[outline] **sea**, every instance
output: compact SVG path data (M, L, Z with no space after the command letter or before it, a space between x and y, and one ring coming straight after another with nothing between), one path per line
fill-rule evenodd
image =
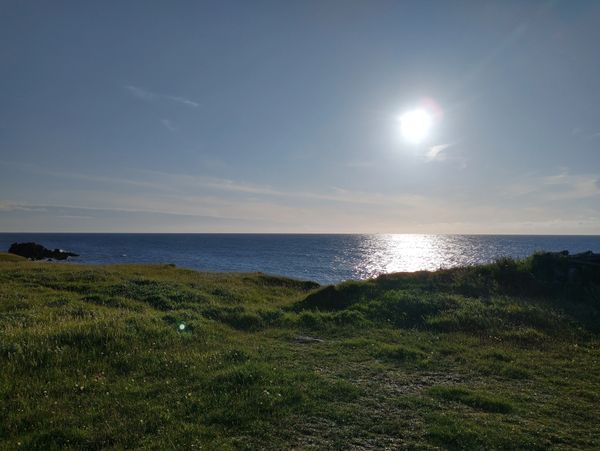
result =
M37 242L51 249L57 248L77 253L80 257L72 258L70 262L93 264L136 263L171 263L183 268L215 272L260 272L329 284L351 279L365 279L386 273L437 269L490 262L505 256L519 258L528 256L537 251L558 251L567 250L573 253L588 251L600 252L600 236L498 235L374 234L136 234L40 233L0 233L0 251L6 251L12 242Z

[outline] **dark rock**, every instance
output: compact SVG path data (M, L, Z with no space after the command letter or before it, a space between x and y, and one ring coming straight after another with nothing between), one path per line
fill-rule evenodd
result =
M8 251L10 253L22 256L34 260L50 259L65 260L69 257L77 257L77 254L59 249L50 250L39 244L32 242L25 243L13 243L10 247Z

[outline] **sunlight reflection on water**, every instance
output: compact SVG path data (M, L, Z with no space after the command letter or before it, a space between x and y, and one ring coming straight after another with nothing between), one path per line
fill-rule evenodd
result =
M202 271L262 272L327 283L336 283L349 279L362 279L392 272L427 270L488 262L502 256L525 257L538 250L582 252L588 250L600 252L600 236L474 235L394 234L371 235L265 234L0 234L0 250L6 249L14 242L38 242L49 248L61 248L80 254L73 263L145 263L166 262Z
M352 268L350 278L355 279L365 279L387 273L427 270L432 271L438 269L492 262L497 258L507 256L515 258L523 258L538 250L557 251L566 249L575 252L598 249L600 242L600 236L551 236L519 235L451 235L403 234L383 234L381 235L361 235L356 237L354 252L347 252L347 258L341 264Z
M470 265L492 260L497 257L505 255L520 256L529 255L530 251L523 251L520 236L517 242L511 244L510 237L505 237L501 246L496 240L484 239L478 236L460 235L389 234L363 236L358 244L359 258L355 258L353 264L353 278L362 279L376 276L384 273L405 272L424 270L433 270L457 266Z
M448 266L448 252L442 249L449 247L443 241L443 237L432 235L393 235L373 235L364 240L361 244L362 259L355 265L354 270L359 278L370 277L384 273L425 270L432 270Z

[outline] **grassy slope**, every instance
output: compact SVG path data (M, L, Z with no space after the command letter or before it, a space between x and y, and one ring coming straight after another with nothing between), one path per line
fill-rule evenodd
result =
M27 261L27 259L18 255L8 253L0 252L0 262L22 262Z
M507 261L485 267L386 277L362 283L353 282L319 291L314 284L258 274L205 274L164 265L91 266L10 261L0 258L0 448L154 448L366 448L397 447L437 448L600 448L600 410L599 288L588 281L575 286L547 285L541 272L532 277L532 260L517 264ZM301 342L299 335L322 338L323 342Z

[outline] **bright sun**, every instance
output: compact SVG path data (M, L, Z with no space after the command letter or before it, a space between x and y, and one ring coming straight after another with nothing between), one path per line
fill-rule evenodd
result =
M418 144L424 140L428 135L432 125L432 118L424 109L415 109L404 114L399 118L400 122L400 128L403 138L412 143Z

